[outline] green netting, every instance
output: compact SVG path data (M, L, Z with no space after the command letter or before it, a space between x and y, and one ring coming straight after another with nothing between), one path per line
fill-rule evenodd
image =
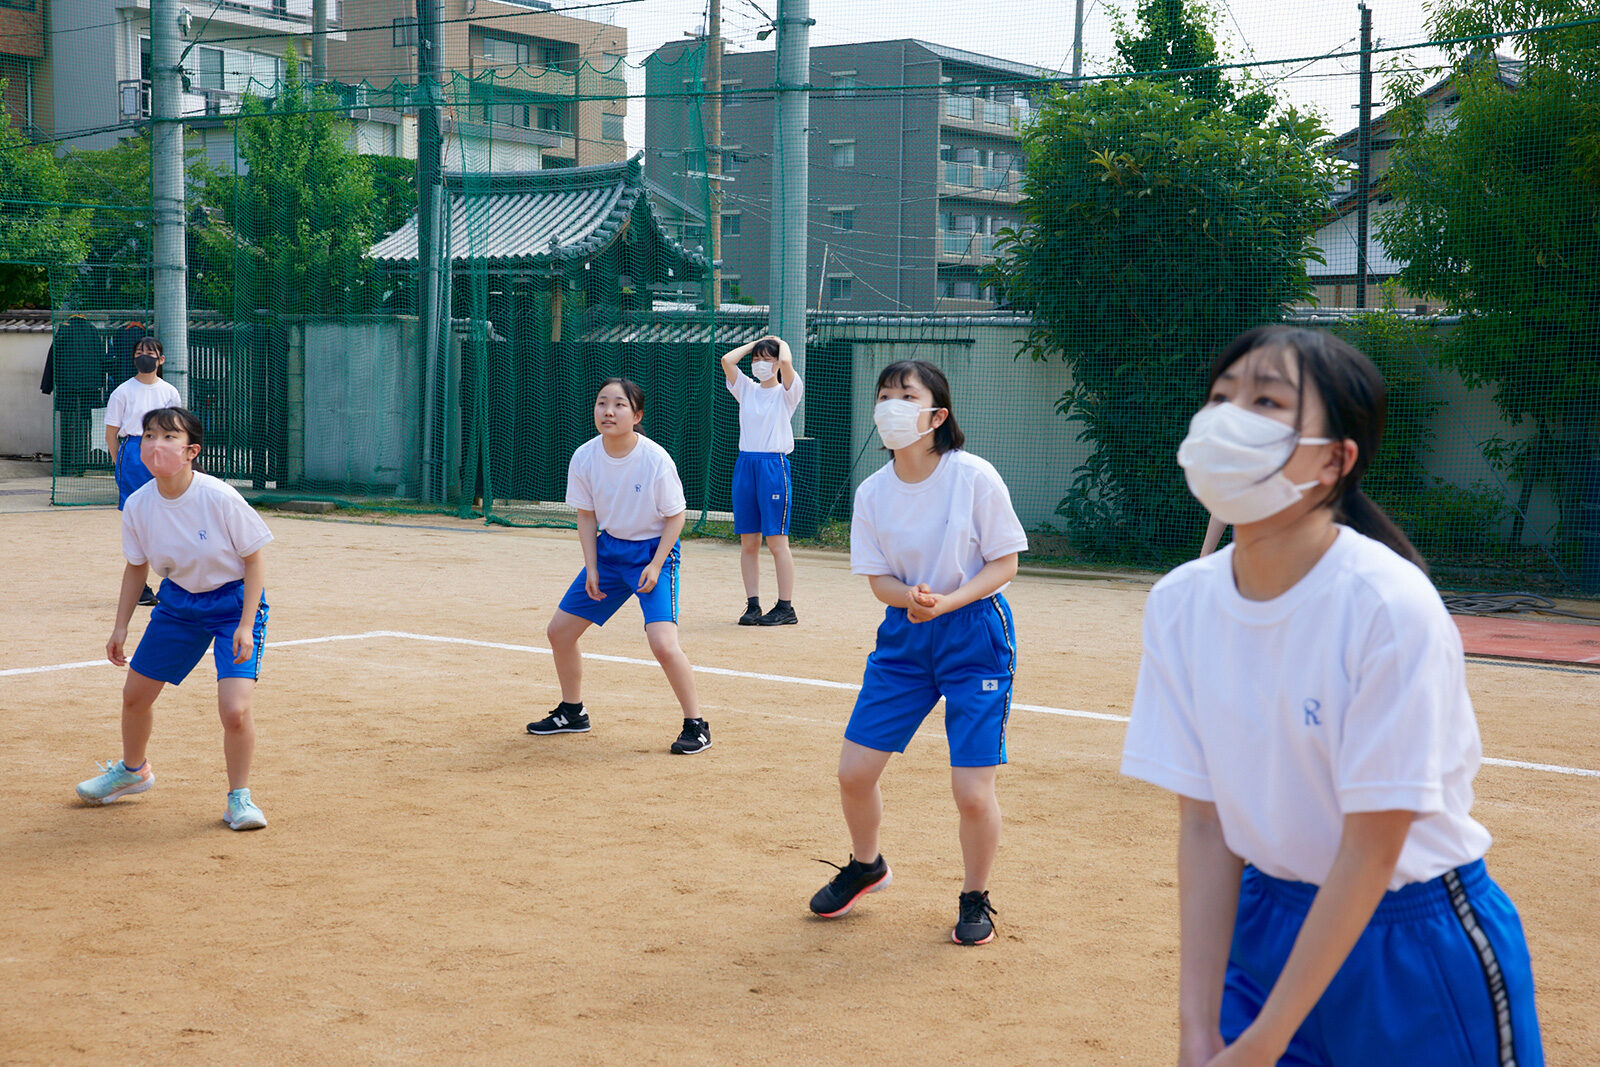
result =
M1441 4L1427 43L1379 46L1366 282L1358 274L1354 118L1296 114L1277 93L1314 63L1325 78L1355 78L1355 45L1328 40L1294 54L1220 63L1207 37L1184 40L1150 20L1180 4L1136 5L1121 49L1083 82L908 41L813 65L804 408L797 421L795 536L844 544L854 486L882 462L870 416L874 375L893 358L929 359L948 372L970 447L1000 468L1042 562L1159 568L1195 554L1206 521L1172 460L1212 356L1232 335L1269 320L1331 328L1374 357L1390 382L1388 442L1366 483L1452 586L1600 590L1600 32L1575 0L1527 6L1544 25L1495 24L1483 5ZM675 455L698 533L727 532L738 420L716 357L767 331L773 223L773 67L770 57L724 61L721 145L711 142L703 40L660 48L641 72L576 64L453 76L428 95L409 85L260 85L230 120L226 154L211 130L190 172L190 396L214 440L203 461L257 499L321 498L352 506L447 511L502 523L563 524L566 460L593 432L590 409L600 379L623 373L646 387L645 431ZM95 210L93 251L54 265L49 289L59 341L78 315L101 335L151 315L148 215L135 183ZM58 395L57 502L112 500L106 465L85 449L94 403ZM420 240L415 158L417 113L431 96L443 117L436 227ZM624 145L623 116L645 111L646 144ZM723 301L709 307L710 259L722 261ZM92 393L128 371L108 355ZM728 226L719 249L709 247L713 213Z

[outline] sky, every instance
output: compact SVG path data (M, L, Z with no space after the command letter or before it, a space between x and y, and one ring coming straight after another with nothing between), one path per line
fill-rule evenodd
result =
M1073 0L811 0L811 46L913 37L1028 64L1071 73ZM1212 0L1222 18L1219 33L1224 48L1235 61L1290 59L1353 50L1358 44L1360 16L1356 0ZM1353 57L1310 63L1275 64L1258 68L1256 74L1267 81L1282 78L1275 89L1296 107L1318 109L1328 129L1339 133L1355 125L1358 59ZM701 29L706 9L704 0L646 0L584 11L581 16L627 27L630 63L641 64L655 48ZM1426 41L1424 0L1371 0L1376 47ZM776 11L776 0L723 0L723 30L728 51L757 51L774 47L775 37L759 43L754 37ZM1130 12L1137 0L1085 0L1084 69L1090 73L1109 71L1114 57L1112 12L1119 8ZM625 134L635 149L643 140L643 102L633 102ZM1424 64L1440 63L1438 50L1403 53ZM1396 57L1380 54L1373 64L1378 72ZM635 92L642 91L642 75L629 78ZM1381 76L1375 83L1375 99L1381 101Z

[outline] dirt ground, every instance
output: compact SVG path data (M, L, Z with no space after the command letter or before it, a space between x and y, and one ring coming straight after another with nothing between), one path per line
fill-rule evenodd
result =
M252 785L271 827L237 835L220 823L225 783L209 665L157 704L153 791L101 809L78 804L71 786L117 755L119 671L106 664L0 677L0 1062L54 1063L128 1057L143 1062L817 1062L1172 1063L1176 1049L1175 802L1117 773L1122 723L1017 709L1000 782L1006 832L992 887L1000 938L983 949L950 944L961 865L938 716L886 774L884 846L895 884L835 923L812 919L805 902L849 851L832 776L840 739L880 609L841 555L806 554L799 560L798 628L743 629L736 547L695 541L684 547L683 640L697 675L715 747L695 758L668 755L680 713L642 638L636 607L587 639L586 683L593 733L539 740L523 732L559 698L542 628L581 560L573 535L429 519L378 524L269 514L269 645L256 704L259 745ZM1550 1063L1600 1063L1600 778L1485 765L1475 812L1496 836L1490 868L1520 907L1532 946ZM0 671L102 659L121 567L115 511L59 510L0 516ZM1143 583L1023 577L1009 591L1020 630L1019 703L1126 715L1135 682ZM1468 668L1488 756L1580 768L1600 768L1600 676L1475 663ZM442 644L373 630L486 643Z

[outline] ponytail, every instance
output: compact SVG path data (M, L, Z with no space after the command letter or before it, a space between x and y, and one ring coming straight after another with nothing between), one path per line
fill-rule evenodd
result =
M1333 509L1335 520L1341 522L1365 536L1381 543L1422 570L1424 574L1430 574L1427 562L1404 533L1383 510L1362 491L1358 483L1349 483Z

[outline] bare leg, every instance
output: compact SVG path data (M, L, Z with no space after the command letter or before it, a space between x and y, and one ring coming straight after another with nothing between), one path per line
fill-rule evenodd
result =
M680 647L678 625L668 621L660 621L646 624L645 629L652 652L660 663L681 706L685 718L699 718L696 690L690 661Z
M740 534L741 551L740 566L744 586L747 597L759 596L759 551L761 540L761 534Z
M793 558L790 548L789 537L785 535L773 535L766 538L768 547L773 556L777 578L778 598L789 602L793 600L795 574Z
M582 658L578 648L578 640L592 624L587 620L558 609L547 627L547 639L550 643L563 701L574 704L581 703Z
M123 759L124 765L130 768L139 768L147 760L147 746L153 727L153 704L164 687L164 682L146 677L130 669L126 675L122 698L121 724Z
M255 680L246 678L226 678L218 680L218 709L224 732L223 744L230 790L247 788L256 737L251 710Z
M842 746L838 770L842 809L852 841L852 852L855 859L870 864L880 856L879 831L882 819L882 800L879 781L892 753L876 750L845 740Z
M1001 828L1001 813L996 794L997 767L952 767L952 788L960 816L960 837L965 871L964 892L985 890L998 848Z

